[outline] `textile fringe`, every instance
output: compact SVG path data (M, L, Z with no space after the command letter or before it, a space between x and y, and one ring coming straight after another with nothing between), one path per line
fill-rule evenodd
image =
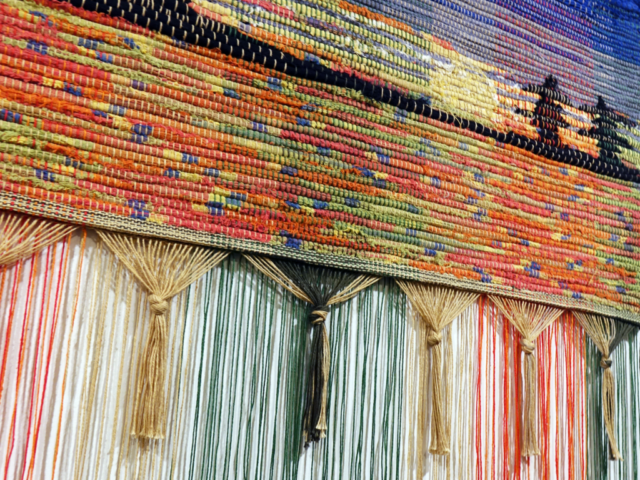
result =
M302 367L308 355L308 331L292 318L306 322L308 304L290 295L239 255L233 255L175 296L171 303L166 396L168 421L164 441L141 441L129 435L136 391L137 360L146 343L146 322L137 322L146 307L146 291L92 230L87 231L86 250L80 229L35 257L0 271L5 288L0 290L0 353L9 341L5 375L0 378L5 393L0 400L0 453L2 478L31 480L134 479L248 479L269 478L297 480L325 477L332 480L405 478L404 445L407 430L401 411L406 392L405 367L406 297L392 279L384 279L345 303L332 308L330 330L332 362L329 390L327 438L300 456L304 396Z
M166 314L169 308L169 300L222 261L229 253L199 247L150 239L135 238L110 232L98 231L99 236L117 257L149 292L148 300L151 316L148 336L138 368L136 404L134 408L131 433L136 437L150 439L164 439L166 426L165 383L167 364L167 325Z
M446 378L447 384L443 384L442 371L442 330L448 325L474 302L478 299L479 294L401 280L397 280L397 282L419 314L426 327L426 342L432 356L431 368L432 392L431 442L429 450L432 454L445 455L450 454L450 419L447 407L448 401L446 393L450 379Z
M526 457L540 455L537 427L538 409L537 376L537 361L535 357L536 340L540 334L562 314L562 310L539 304L501 297L490 296L491 300L518 331L523 338L519 341L525 354L524 365L524 397L522 440L522 456Z
M48 221L33 217L20 215L3 211L0 215L0 265L9 265L23 258L28 257L61 239L75 230L76 226Z
M284 261L275 261L268 258L245 255L247 259L259 270L301 300L310 303L313 307L309 315L309 321L313 331L313 338L309 368L309 377L307 383L307 394L303 424L303 439L305 448L325 437L327 428L327 398L330 367L330 344L325 324L330 306L347 301L371 285L377 282L380 278L368 275L357 275L349 272Z
M615 432L615 378L611 369L612 363L610 356L623 339L633 328L629 325L621 323L616 326L616 322L612 319L592 314L580 312L575 312L575 316L580 324L585 330L598 349L601 354L600 367L604 370L602 382L602 394L603 412L605 427L609 441L610 460L624 460L618 447Z

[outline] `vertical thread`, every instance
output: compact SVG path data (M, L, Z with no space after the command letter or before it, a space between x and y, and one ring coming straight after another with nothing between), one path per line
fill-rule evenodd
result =
M5 478L8 478L9 465L15 443L15 425L17 409L19 388L23 372L25 349L25 336L30 322L32 305L35 298L31 293L35 283L38 269L37 255L33 255L30 260L31 264L31 274L27 289L27 294L25 298L26 306L22 322L22 329L20 337L20 344L18 356L18 362L17 375L15 385L15 396L11 419L11 425L8 432L8 438L11 439L6 453L4 470ZM45 275L43 291L46 290L46 286L48 277L46 270ZM50 249L48 248L46 251L47 264L50 257ZM40 304L45 303L41 300Z
M82 478L87 447L87 432L89 420L86 418L90 416L89 408L91 404L90 399L88 399L91 382L86 381L87 373L91 366L90 360L92 351L91 346L93 345L95 350L98 350L99 342L92 342L96 321L95 317L99 312L102 307L101 300L97 294L103 295L102 282L111 282L111 268L113 263L109 254L103 255L103 243L99 241L96 253L97 260L92 283L91 303L86 322L87 327L86 340L86 352L83 364L82 380L79 382L82 386L81 401L81 413L79 417L78 429L77 434L79 438L76 442L76 451L74 465L74 478L78 479ZM105 271L103 266L106 256L107 266Z
M34 464L36 456L36 449L38 442L42 420L42 414L45 408L45 396L47 389L51 364L51 359L56 338L56 334L59 321L60 311L62 304L62 289L66 286L67 272L69 264L71 239L70 233L62 244L63 252L61 256L60 266L58 268L59 273L56 285L54 311L51 329L49 335L49 346L46 359L46 365L44 382L41 397L39 403L39 410L32 448L32 453L27 478L31 479L33 474Z
M62 427L62 420L67 394L66 388L71 346L71 341L73 337L75 322L78 310L78 305L80 297L81 280L83 279L82 273L84 264L84 260L86 253L86 245L87 233L86 229L82 229L82 237L80 249L78 256L78 266L76 272L76 282L73 294L74 298L73 302L73 306L70 317L70 322L68 340L65 348L66 352L64 363L64 368L61 389L61 399L57 423L57 427L51 474L51 480L55 479Z

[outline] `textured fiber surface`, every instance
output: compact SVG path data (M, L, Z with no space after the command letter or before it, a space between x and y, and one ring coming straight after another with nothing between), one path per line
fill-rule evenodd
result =
M640 218L639 163L638 14L633 4L610 2L450 1L340 1L74 0L70 2L5 0L0 3L0 198L2 207L107 228L219 246L225 238L230 248L274 252L282 256L409 278L439 277L446 283L475 285L474 290L511 292L558 305L562 299L579 308L620 310L620 316L634 317L640 309L638 223Z

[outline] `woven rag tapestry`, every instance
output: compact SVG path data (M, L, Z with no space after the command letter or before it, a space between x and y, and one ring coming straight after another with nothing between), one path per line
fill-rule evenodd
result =
M415 2L139 0L6 1L0 3L2 41L0 54L1 204L4 208L102 228L278 256L373 273L459 286L475 291L513 295L637 319L640 306L638 298L639 141L638 12L634 2Z
M0 0L0 477L5 478L448 478L639 479L640 338L640 0Z

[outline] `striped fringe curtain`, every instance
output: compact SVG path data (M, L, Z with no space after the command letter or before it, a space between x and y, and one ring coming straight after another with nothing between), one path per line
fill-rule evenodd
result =
M131 436L138 370L136 364L148 334L148 293L94 233L78 231L11 265L0 267L0 466L3 478L46 479L177 478L419 478L454 478L635 479L640 468L637 387L639 377L637 328L630 328L611 356L616 377L616 437L624 462L610 462L602 414L600 355L572 313L564 313L538 336L536 347L540 456L524 458L520 414L523 408L520 333L495 305L482 296L443 330L442 373L455 381L446 383L451 415L449 456L432 455L419 432L430 431L431 414L420 399L431 396L432 371L421 350L425 327L394 280L383 279L333 309L327 326L331 357L328 385L326 438L304 451L302 434L308 354L312 339L308 331L308 305L273 282L240 255L232 255L170 300L166 317L172 328L168 330L165 439L142 443Z
M302 454L301 430L306 376L305 357L310 346L307 327L308 305L277 286L240 256L232 256L171 300L167 314L174 328L169 330L166 437L143 446L130 435L136 385L136 360L144 345L149 322L139 321L147 308L147 294L118 259L93 235L75 235L70 242L62 242L0 273L4 289L0 302L2 350L6 364L0 382L4 392L0 400L0 466L6 478L243 478L406 478L404 458L404 420L406 300L393 281L386 280L333 309L328 326L332 357L329 387L327 436L324 442Z

